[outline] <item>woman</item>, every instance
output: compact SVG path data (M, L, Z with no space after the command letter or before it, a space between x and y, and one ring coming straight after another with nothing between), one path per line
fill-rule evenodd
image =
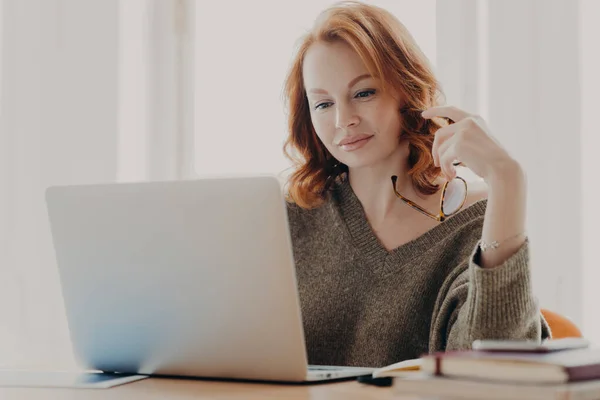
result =
M528 241L525 233L526 181L520 165L491 137L484 120L459 108L437 105L440 90L426 58L404 26L386 10L362 3L342 2L324 11L303 39L288 76L285 89L290 115L286 152L296 163L288 182L289 218L310 364L347 365L379 367L432 352L468 348L475 339L541 339L551 335L531 291ZM486 185L466 185L456 174L459 161L482 178Z

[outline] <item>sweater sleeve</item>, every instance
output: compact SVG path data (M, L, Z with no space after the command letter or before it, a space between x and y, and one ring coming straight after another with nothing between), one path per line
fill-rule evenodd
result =
M456 269L445 282L438 296L432 319L429 350L431 352L470 348L473 341L480 339L521 339L540 340L551 336L550 330L540 311L537 302L532 293L529 257L529 242L526 240L522 247L501 265L493 268L483 268L478 265L480 247L477 245L467 264Z

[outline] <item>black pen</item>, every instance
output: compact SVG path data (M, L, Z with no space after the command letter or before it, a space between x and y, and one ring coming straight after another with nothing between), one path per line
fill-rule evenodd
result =
M371 385L383 387L387 387L392 386L393 381L393 377L381 377L375 378L371 375L367 375L365 376L360 376L357 378L358 382Z

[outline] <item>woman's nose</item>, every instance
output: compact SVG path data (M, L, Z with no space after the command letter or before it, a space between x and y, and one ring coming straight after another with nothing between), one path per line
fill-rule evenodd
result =
M358 116L353 108L348 106L338 106L336 114L336 128L340 129L344 129L349 127L358 125L360 120Z

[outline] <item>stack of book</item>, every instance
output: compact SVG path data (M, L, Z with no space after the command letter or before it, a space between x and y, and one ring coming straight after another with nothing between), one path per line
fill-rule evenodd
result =
M562 339L538 345L520 342L504 342L509 345L484 348L461 351L453 351L428 355L416 360L409 360L374 371L373 378L393 377L393 388L396 393L445 398L478 399L600 399L600 349L589 348L582 339Z

